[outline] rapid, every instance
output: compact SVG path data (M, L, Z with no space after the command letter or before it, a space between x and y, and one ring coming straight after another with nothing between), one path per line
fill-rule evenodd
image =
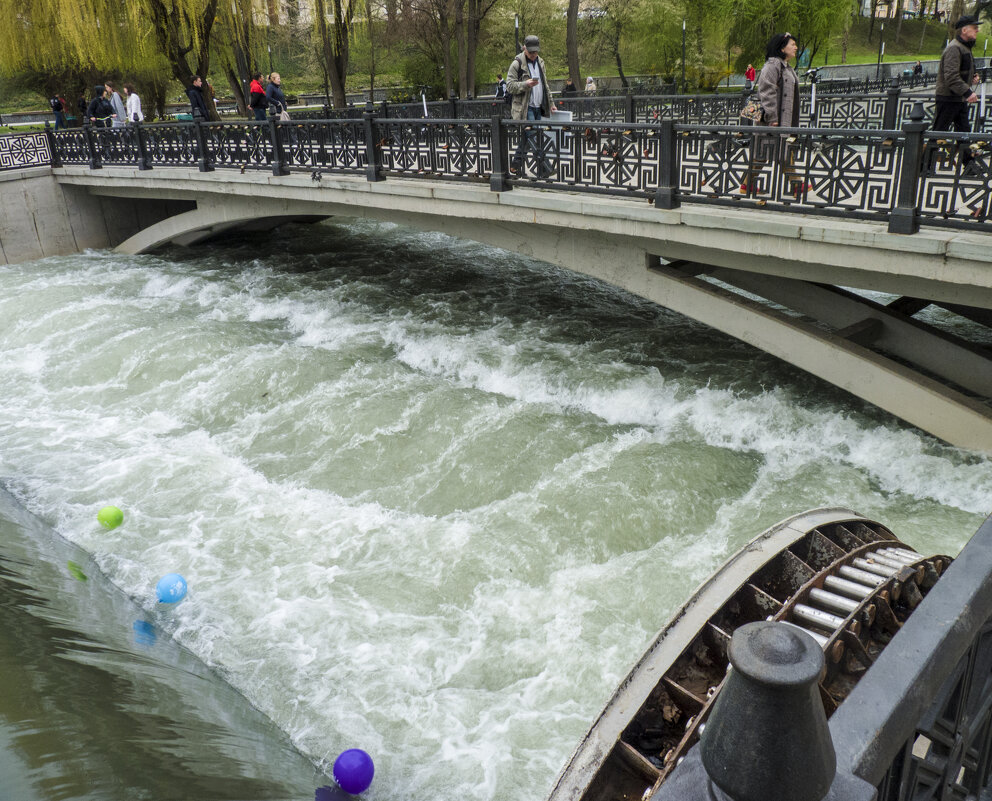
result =
M344 748L364 748L377 764L369 801L539 801L605 701L670 615L727 556L777 520L818 505L846 506L883 523L916 550L955 554L992 509L992 459L946 445L804 372L683 317L599 282L493 248L386 224L338 220L135 257L100 251L0 267L0 481L19 503L93 558L108 580L146 609L160 627L226 679L324 770ZM185 575L190 596L172 610L155 609L154 585L168 571ZM124 509L125 525L108 532L96 524L96 510L110 502Z

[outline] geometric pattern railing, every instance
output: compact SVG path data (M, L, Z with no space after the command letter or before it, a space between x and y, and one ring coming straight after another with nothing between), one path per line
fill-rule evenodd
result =
M489 182L495 192L515 185L646 198L666 209L691 202L888 221L891 230L911 234L921 225L992 230L992 155L987 144L967 135L924 132L917 122L898 131L873 128L765 128L725 122L705 125L661 119L651 123L577 121L569 123L528 122L499 119L398 119L365 114L362 119L165 123L108 128L91 128L0 138L0 150L14 166L49 163L102 165L173 166L250 170L271 169L278 175L294 170L363 175L374 181L391 176ZM698 99L685 97L681 108L670 106L672 117L699 105Z
M0 170L13 169L36 166L48 166L51 162L51 155L46 135L42 133L34 133L12 136L0 137Z
M879 801L898 801L902 799L945 801L984 798L982 791L988 788L992 774L992 625L986 625L938 693L934 702L894 760L879 786Z
M738 204L744 199L759 203L767 209L789 209L801 207L803 211L885 220L895 204L905 140L891 132L808 129L784 129L780 135L750 134L746 128L734 131L723 128L684 126L678 134L679 194L683 201Z

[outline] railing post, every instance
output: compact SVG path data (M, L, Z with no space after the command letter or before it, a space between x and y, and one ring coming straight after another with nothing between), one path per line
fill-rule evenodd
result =
M883 113L882 130L894 130L898 124L898 110L901 91L898 78L894 78L891 85L887 90L886 100Z
M507 129L503 123L502 115L505 103L500 99L492 104L491 127L492 172L490 182L491 191L500 192L512 190L512 184L509 179L509 142Z
M198 167L200 172L208 172L214 170L211 158L207 149L206 138L202 125L202 117L198 115L194 114L192 123L194 130L194 139L197 150L197 159Z
M458 99L456 94L451 93L449 99L449 119L458 119Z
M285 155L282 138L276 117L269 116L268 121L269 133L273 156L272 163L272 171L274 176L284 176L289 174L289 169L285 162Z
M382 173L381 150L379 144L380 140L374 107L369 103L363 115L364 129L366 142L367 170L367 181L376 182L386 179Z
M88 165L90 169L102 169L102 164L99 151L96 145L91 123L87 119L83 125L83 135L86 142L89 155L89 163Z
M904 143L902 164L897 191L896 204L890 213L888 231L892 233L907 234L916 234L920 229L918 206L919 188L923 166L924 148L923 134L927 127L922 102L917 102L912 109L909 120L903 126Z
M53 169L62 166L61 158L56 146L56 141L49 122L47 120L44 125L46 140L50 155L50 165Z
M635 114L634 99L632 94L629 91L624 94L624 115L625 113L624 121L627 123L636 123Z
M148 155L146 134L142 122L133 122L136 138L136 142L138 154L138 167L139 171L152 170L151 160Z
M677 142L675 132L675 124L673 120L662 120L661 127L659 162L659 183L655 198L655 208L671 210L680 207L680 202L678 195L678 161Z

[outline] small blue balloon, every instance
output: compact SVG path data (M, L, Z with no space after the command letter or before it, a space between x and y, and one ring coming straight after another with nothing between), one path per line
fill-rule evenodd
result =
M167 604L176 603L182 600L187 595L187 584L185 579L180 575L173 572L162 577L158 582L156 589L157 598L159 602Z
M348 793L356 795L365 791L372 783L374 772L374 766L371 757L361 749L350 749L341 753L335 761L333 768L333 777L340 787Z

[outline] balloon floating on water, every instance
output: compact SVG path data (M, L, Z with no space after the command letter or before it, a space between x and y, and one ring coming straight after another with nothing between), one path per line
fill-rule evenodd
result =
M356 795L363 792L371 785L374 773L374 766L371 757L364 751L360 749L350 749L341 753L335 761L333 768L333 777L340 787L348 793Z
M107 529L112 530L118 527L123 521L123 513L117 506L106 506L100 509L97 516L99 523Z
M173 572L162 577L158 582L156 588L156 594L159 602L167 604L176 603L182 600L187 595L187 584L185 579L180 575Z

